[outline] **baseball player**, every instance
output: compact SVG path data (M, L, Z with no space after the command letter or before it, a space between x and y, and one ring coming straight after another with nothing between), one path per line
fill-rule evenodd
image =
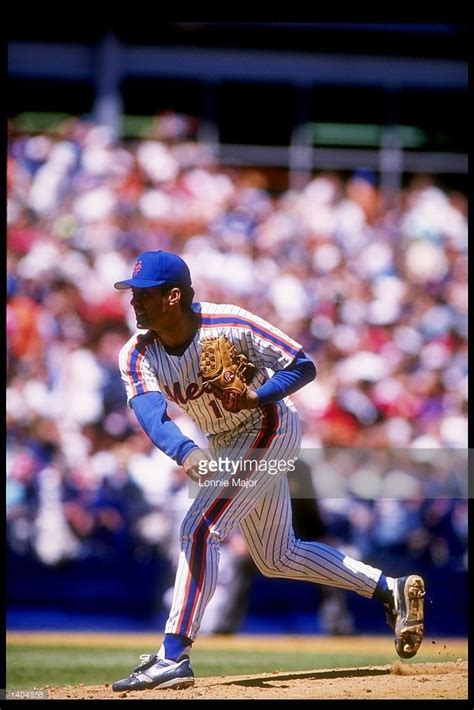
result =
M147 331L134 334L122 349L118 360L129 403L142 427L156 446L184 468L197 492L181 525L180 554L172 604L160 649L156 653L140 657L142 662L128 677L112 684L114 692L152 688L185 688L195 684L190 662L191 647L197 636L203 614L216 586L220 542L235 526L239 526L256 565L265 576L304 580L353 591L365 597L379 599L385 606L387 619L394 631L396 652L403 658L415 656L423 639L423 614L424 580L415 574L396 579L329 546L297 539L293 531L287 474L298 455L301 437L299 417L289 396L316 377L316 368L303 351L300 344L266 321L240 307L203 302L195 304L189 269L180 256L164 251L146 251L137 258L131 279L115 283L116 289L130 289L138 329ZM214 366L227 346L240 364L252 363L251 383L222 396L203 381L203 353L209 342L219 344L204 364ZM177 403L208 436L209 452L202 450L179 430L167 414L167 400ZM243 368L225 372L222 381L234 386Z

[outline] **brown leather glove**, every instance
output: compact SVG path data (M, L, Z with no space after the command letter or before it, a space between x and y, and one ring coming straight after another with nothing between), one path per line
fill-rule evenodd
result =
M206 386L221 402L224 409L231 412L241 411L241 400L257 369L247 358L244 354L238 353L235 347L224 334L217 337L205 339L202 343L202 352L200 358L200 371L203 382Z

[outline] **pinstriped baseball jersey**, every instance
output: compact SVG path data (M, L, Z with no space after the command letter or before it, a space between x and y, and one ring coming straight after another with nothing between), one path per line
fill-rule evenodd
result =
M285 368L291 363L302 346L263 319L237 306L204 302L193 304L193 310L201 315L200 326L188 347L179 355L168 352L152 331L134 334L121 351L119 359L121 374L126 387L128 403L136 395L156 390L185 410L200 429L211 437L243 429L247 430L258 428L261 423L263 414L261 409L247 410L235 413L224 410L214 395L205 391L199 373L199 358L203 339L225 334L239 352L244 353L257 368L251 387L256 389L267 380L271 372ZM286 398L283 405L294 410L290 399Z

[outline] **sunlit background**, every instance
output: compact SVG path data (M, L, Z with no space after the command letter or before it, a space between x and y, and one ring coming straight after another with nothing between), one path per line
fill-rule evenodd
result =
M197 299L241 305L266 319L299 341L318 366L318 378L292 397L302 419L304 456L293 486L295 527L302 537L325 540L394 574L424 573L434 609L433 628L441 632L465 633L466 617L451 610L467 608L467 507L463 461L445 452L467 446L467 28L459 24L241 23L163 23L138 33L124 25L96 28L87 34L72 28L39 33L10 28L7 181L7 482L8 624L10 628L106 628L160 629L170 602L180 522L189 501L182 471L150 444L128 408L117 365L118 351L135 329L128 295L114 291L112 283L128 276L137 255L145 249L163 249L178 252L190 266ZM220 583L204 620L203 633L249 631L350 633L360 630L385 631L383 613L377 617L368 601L302 583L263 579L255 570L237 531L223 546ZM204 445L203 436L173 403L167 411L185 433ZM314 498L297 496L302 480L314 490ZM387 480L397 485L397 496L387 496Z

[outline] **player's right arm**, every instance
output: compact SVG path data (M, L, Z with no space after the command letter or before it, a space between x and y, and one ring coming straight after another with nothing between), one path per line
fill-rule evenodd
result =
M191 439L185 436L168 415L166 399L160 389L148 350L149 345L143 336L133 336L122 349L119 355L119 363L121 376L126 388L128 405L132 408L142 428L154 445L170 457L179 465L183 465L187 474L194 467L187 461L194 450L200 450L197 444Z
M192 450L199 448L193 440L185 436L178 427L170 418L167 413L167 406L165 396L160 392L149 392L134 397L131 401L131 406L142 428L154 444L162 451L170 457L179 465L183 465Z

